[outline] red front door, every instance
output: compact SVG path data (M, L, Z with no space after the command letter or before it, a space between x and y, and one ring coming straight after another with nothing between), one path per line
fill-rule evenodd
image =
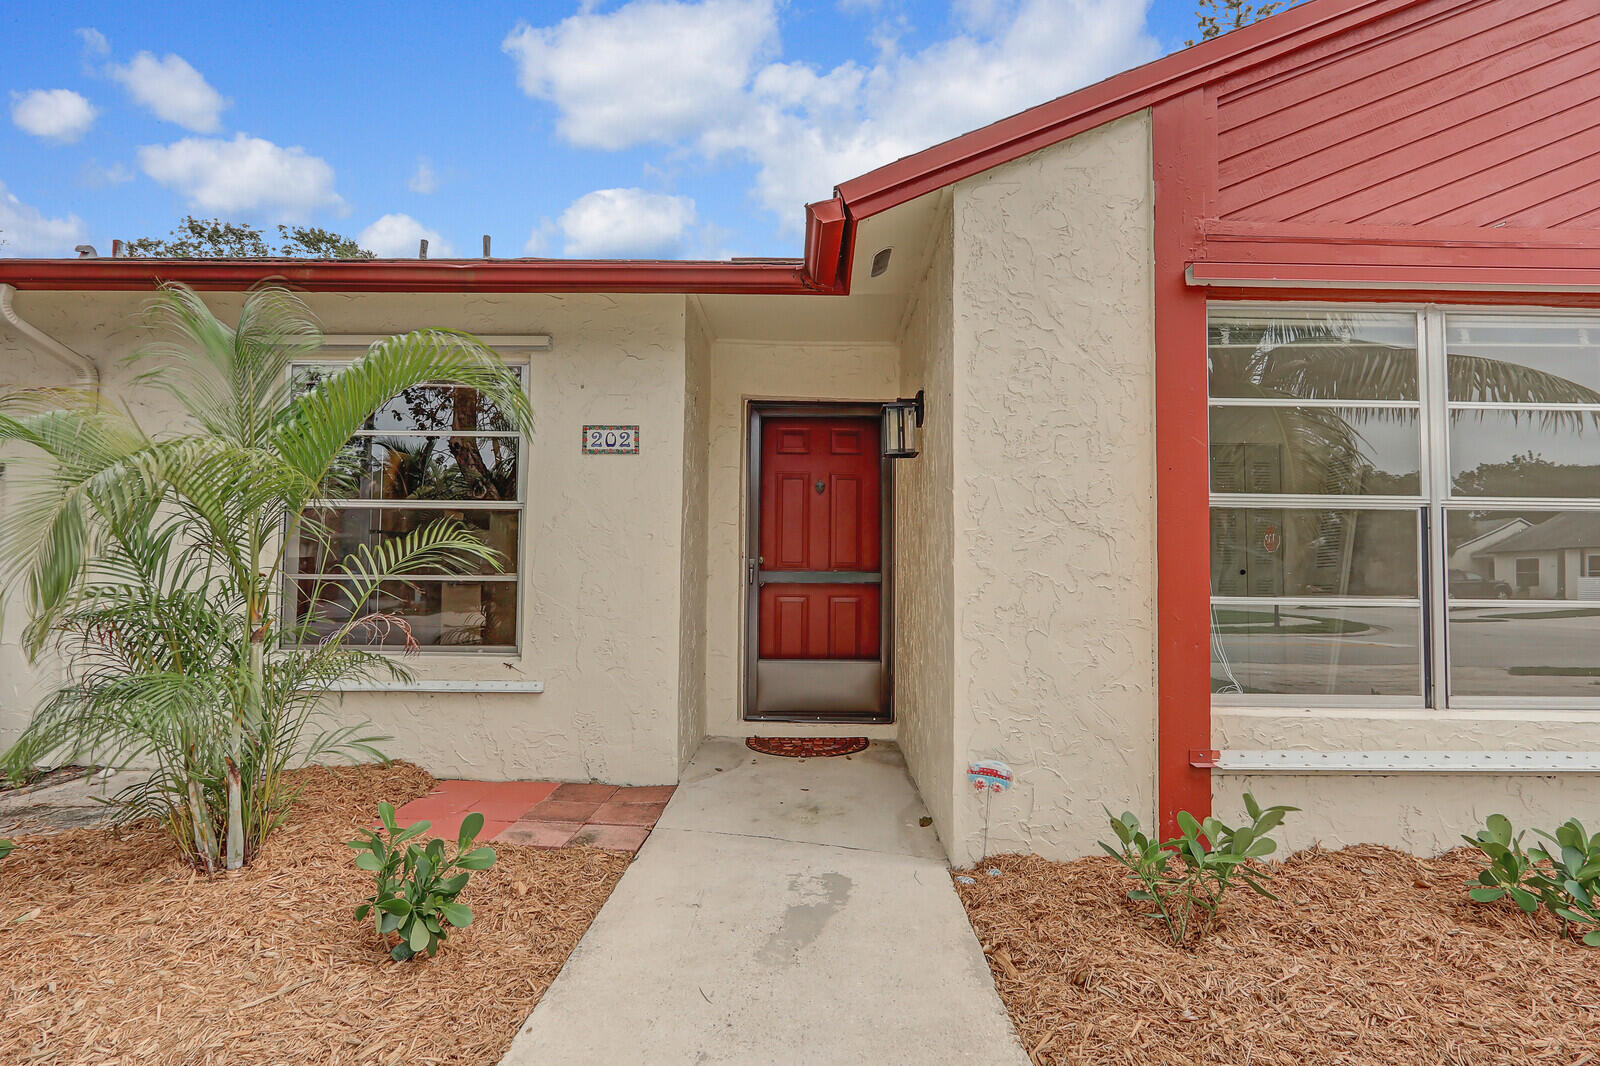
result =
M881 646L882 538L881 463L878 420L858 417L765 418L761 424L758 632L759 657L763 660L878 660Z

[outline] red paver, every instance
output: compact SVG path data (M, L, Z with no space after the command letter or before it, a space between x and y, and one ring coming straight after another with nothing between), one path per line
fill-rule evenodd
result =
M525 817L534 819L550 821L569 821L584 822L589 821L602 804L598 801L566 800L551 798L533 807L526 813Z
M496 839L515 844L545 848L560 848L566 846L583 826L581 822L547 821L524 819L503 830Z
M650 828L642 826L606 825L593 824L584 826L572 839L571 843L577 845L587 845L607 850L635 853L649 836Z
M669 801L674 793L676 786L668 785L666 786L627 786L618 788L610 799L614 802L635 803L655 803L663 805Z
M636 803L618 802L614 800L603 804L588 818L589 822L597 824L653 827L659 818L666 803Z
M620 787L595 783L491 782L451 779L440 781L430 793L402 806L395 817L403 827L425 819L432 824L424 835L455 839L459 834L461 823L469 813L483 813L485 820L478 841L497 840L529 846L556 848L578 843L632 854L638 850L659 818L676 786Z
M596 806L610 799L618 790L617 786L600 784L581 784L569 783L562 784L554 790L549 799L554 801L593 802Z

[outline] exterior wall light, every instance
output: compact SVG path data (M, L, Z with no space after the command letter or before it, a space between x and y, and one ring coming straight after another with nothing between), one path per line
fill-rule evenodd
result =
M916 457L919 453L919 430L924 420L924 390L919 389L913 398L902 398L884 405L883 445L883 457L893 459Z

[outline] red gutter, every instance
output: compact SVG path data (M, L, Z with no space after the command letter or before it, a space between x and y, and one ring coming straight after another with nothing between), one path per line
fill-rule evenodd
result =
M113 290L147 290L160 281L178 281L200 290L240 290L266 279L279 279L308 290L359 292L631 292L798 294L834 291L831 281L822 287L810 281L805 264L798 260L730 262L507 260L323 260L251 259L177 260L129 258L86 259L0 259L0 281L20 289Z

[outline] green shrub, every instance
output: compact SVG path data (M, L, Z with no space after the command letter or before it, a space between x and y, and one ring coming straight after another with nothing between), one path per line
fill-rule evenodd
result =
M15 846L13 842L7 839L0 839L0 859L4 858L13 850Z
M387 802L378 804L383 832L368 830L363 837L346 843L358 852L356 866L374 875L375 892L353 912L357 921L373 917L378 936L387 946L390 933L397 934L400 941L391 948L392 957L401 962L421 954L434 955L451 927L464 928L474 920L470 908L455 901L470 879L470 872L488 869L498 858L492 848L472 846L485 821L482 813L471 813L463 820L455 854L446 860L444 840L435 838L424 846L409 842L432 826L426 819L401 830L395 822L395 808Z
M1212 816L1200 821L1184 810L1177 814L1181 835L1161 842L1145 834L1131 811L1116 817L1106 813L1120 846L1115 848L1103 841L1099 845L1123 866L1139 887L1129 890L1128 898L1155 908L1147 917L1160 918L1175 945L1183 945L1193 933L1207 931L1214 925L1223 896L1233 884L1240 883L1266 898L1277 899L1262 883L1271 876L1265 870L1248 865L1249 861L1271 855L1278 845L1267 834L1281 824L1285 815L1299 809L1280 805L1263 809L1248 792L1243 798L1251 824L1233 829Z
M1477 902L1490 903L1509 897L1523 912L1532 915L1542 906L1560 921L1563 935L1578 938L1575 926L1587 925L1593 927L1581 936L1582 943L1600 948L1600 832L1590 837L1577 819L1568 820L1551 833L1534 831L1548 843L1522 848L1523 833L1515 833L1510 820L1497 813L1487 819L1486 828L1465 839L1490 861L1471 886L1468 895Z

